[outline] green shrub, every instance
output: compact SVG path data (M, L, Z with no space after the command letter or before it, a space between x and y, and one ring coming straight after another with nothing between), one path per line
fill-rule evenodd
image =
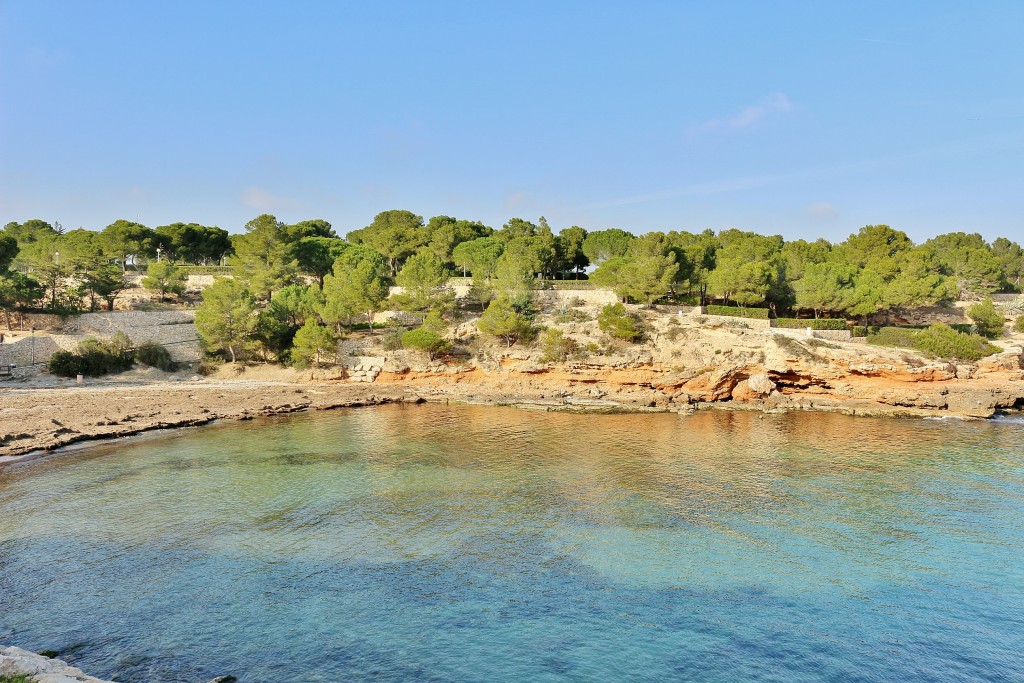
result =
M1024 315L1020 315L1022 316L1017 317L1014 323L1013 330L1019 333L1024 333Z
M36 683L36 679L29 674L25 673L20 673L18 674L0 674L0 683Z
M983 302L975 304L968 308L967 314L974 322L977 329L978 333L987 338L995 338L1001 335L1003 331L1005 323L1004 315L1000 311L996 309L991 298L986 298Z
M916 348L915 339L918 330L912 328L902 327L881 327L876 333L868 335L868 342L875 345L891 347Z
M406 329L402 327L392 327L387 329L381 339L381 345L384 350L389 351L394 351L403 348L402 343L402 336Z
M598 316L598 325L600 329L615 338L632 342L636 342L643 338L645 331L642 322L638 316L628 312L624 305L620 303L605 305Z
M855 337L865 337L877 334L881 328L878 326L862 326L856 325L851 327L851 335Z
M728 306L714 305L710 305L706 307L706 314L711 315L725 316L765 320L769 319L769 310L762 308L744 308Z
M121 372L131 368L134 362L134 355L127 349L128 339L123 333L119 333L107 343L91 338L82 341L75 352L60 351L53 354L47 362L47 370L52 374L65 377L73 377L79 374L91 376L99 376L115 372Z
M61 350L56 352L50 356L46 366L49 373L57 376L66 377L74 377L80 374L85 374L86 367L84 359L76 353Z
M422 327L405 332L401 337L402 345L406 348L412 349L427 353L428 357L432 360L438 355L448 352L451 347L450 343L434 331Z
M137 361L145 365L169 372L174 372L177 368L177 364L173 361L169 352L165 347L156 342L145 342L137 348L135 353L135 357Z
M974 361L992 354L998 350L981 336L976 334L966 334L958 332L947 325L939 323L917 333L917 349L938 357L964 361Z
M554 317L554 322L561 324L577 322L588 322L594 318L585 311L572 308L560 310Z
M541 337L541 344L543 349L543 353L540 360L545 363L558 362L565 362L570 356L577 355L580 351L580 347L578 343L571 338L565 336L561 330L552 328L546 330Z
M962 333L945 324L938 323L924 329L886 327L868 338L869 343L885 346L913 349L935 357L953 360L974 361L992 354L998 350L979 335Z
M774 325L779 328L798 329L810 328L816 330L846 330L847 327L845 319L805 319L783 318L777 318Z

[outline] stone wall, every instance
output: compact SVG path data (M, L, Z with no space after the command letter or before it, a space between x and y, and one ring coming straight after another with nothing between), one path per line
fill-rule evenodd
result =
M217 276L210 274L202 274L190 273L187 277L185 287L186 291L193 291L197 292L212 285ZM141 288L144 274L133 274L129 273L126 279L135 287Z
M565 304L570 304L579 299L586 305L603 305L616 303L620 300L613 291L606 289L586 289L572 290L552 289L548 290L534 290L535 299L539 305L554 306Z
M373 382L380 373L386 360L385 356L369 355L376 351L371 349L365 340L344 340L338 345L339 361L345 368L345 377L351 381L362 382Z
M118 332L125 332L135 345L152 341L164 345L174 361L185 363L198 361L202 355L194 322L194 311L163 311L159 312L115 311L91 313L68 317L31 315L31 324L47 333L15 332L13 336L7 332L7 341L0 346L0 364L14 364L27 368L34 357L36 364L44 364L56 350L75 351L79 342L89 337L106 340Z
M31 334L27 333L23 336L19 335L13 342L9 340L0 345L0 365L16 365L21 372L15 372L15 375L25 374L29 372L33 364L40 365L44 364L52 354L59 350L74 351L83 337L69 335Z
M852 337L851 330L814 330L813 333L814 338L836 341L850 341Z
M851 330L812 330L809 335L807 328L781 328L773 327L771 330L773 334L802 338L813 338L834 341L847 342L852 340Z

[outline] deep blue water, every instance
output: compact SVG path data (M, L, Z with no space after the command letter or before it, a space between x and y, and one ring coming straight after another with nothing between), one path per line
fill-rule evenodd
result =
M1024 424L1013 420L986 422L876 420L812 414L780 416L722 413L604 416L537 413L497 408L422 406L367 409L204 428L104 445L0 470L0 642L37 650L52 649L93 675L124 681L204 681L225 673L244 681L536 681L619 680L750 681L1024 681Z

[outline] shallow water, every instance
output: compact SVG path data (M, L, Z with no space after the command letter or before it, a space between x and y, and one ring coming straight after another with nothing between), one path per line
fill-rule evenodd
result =
M987 422L877 420L813 414L778 416L720 412L691 415L568 415L483 407L395 406L217 426L110 444L0 470L0 641L35 650L52 649L93 675L124 681L203 681L228 672L244 682L376 680L473 681L663 680L714 681L1021 681L1024 674L1024 424L1014 420Z

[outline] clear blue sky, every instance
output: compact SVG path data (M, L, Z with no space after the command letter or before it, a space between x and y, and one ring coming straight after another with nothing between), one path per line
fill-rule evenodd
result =
M325 217L342 233L365 225L381 210L404 207L427 217L443 213L499 226L511 216L547 217L553 226L620 227L634 231L738 227L792 238L822 236L838 241L867 223L889 223L919 240L956 229L1024 239L1024 2L634 2L621 4L585 2L187 2L0 0L0 224L33 217L96 230L122 216L153 226L181 220L217 225L236 233L253 216L270 211L286 222Z

